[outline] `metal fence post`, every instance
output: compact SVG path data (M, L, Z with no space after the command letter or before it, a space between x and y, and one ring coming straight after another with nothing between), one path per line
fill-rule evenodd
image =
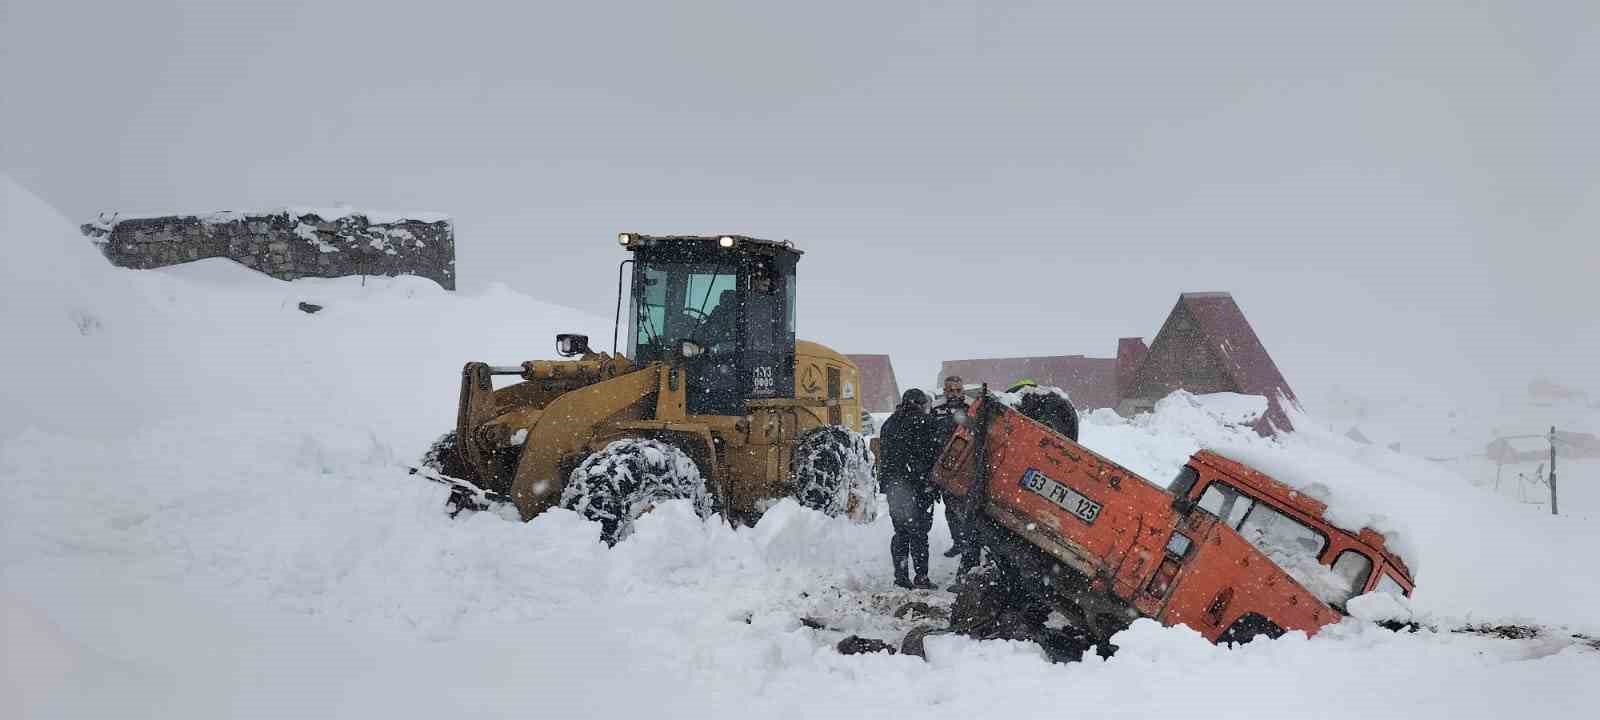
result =
M1549 440L1550 444L1550 470L1548 478L1549 482L1551 503L1551 509L1552 515L1558 515L1557 492L1556 451L1556 428L1552 426L1550 432Z

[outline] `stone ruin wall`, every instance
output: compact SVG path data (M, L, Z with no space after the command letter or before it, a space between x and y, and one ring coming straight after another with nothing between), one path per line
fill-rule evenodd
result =
M289 280L304 277L337 277L363 275L414 275L432 279L448 290L455 290L455 264L453 222L438 215L394 216L343 210L282 210L269 212L103 219L81 227L114 265L131 268L155 268L215 257L229 258L275 278Z

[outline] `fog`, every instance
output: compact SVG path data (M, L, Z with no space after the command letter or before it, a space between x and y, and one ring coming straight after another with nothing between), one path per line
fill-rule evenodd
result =
M1600 2L1422 2L1014 3L666 3L158 2L94 3L0 0L0 169L80 220L102 211L210 210L339 203L383 209L444 211L456 217L460 288L469 291L497 281L549 300L609 315L615 297L616 233L736 233L794 241L801 249L801 334L848 352L890 352L903 385L932 385L940 359L1025 354L1113 355L1117 336L1152 336L1183 290L1230 290L1289 379L1313 409L1330 388L1454 397L1518 389L1538 374L1600 394L1600 142ZM549 337L528 338L529 357L549 354Z

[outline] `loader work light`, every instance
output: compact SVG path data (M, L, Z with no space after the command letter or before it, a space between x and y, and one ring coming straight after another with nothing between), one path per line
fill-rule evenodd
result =
M628 233L620 233L618 236L619 245L620 244L624 246L629 245L632 241L632 235Z
M563 333L556 336L557 353L563 357L569 357L589 353L588 337L584 335Z
M719 245L724 248L732 248L735 244L735 239L731 236L722 236L719 240Z

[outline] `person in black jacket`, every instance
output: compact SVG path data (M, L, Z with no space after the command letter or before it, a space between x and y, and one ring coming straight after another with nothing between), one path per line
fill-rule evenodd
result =
M917 388L905 392L899 405L880 430L880 483L887 497L894 531L890 549L896 585L909 588L931 589L933 585L928 577L929 561L928 535L932 524L933 505L936 495L929 478L943 438L940 422L929 415L929 397ZM914 580L907 570L908 559L915 574Z

